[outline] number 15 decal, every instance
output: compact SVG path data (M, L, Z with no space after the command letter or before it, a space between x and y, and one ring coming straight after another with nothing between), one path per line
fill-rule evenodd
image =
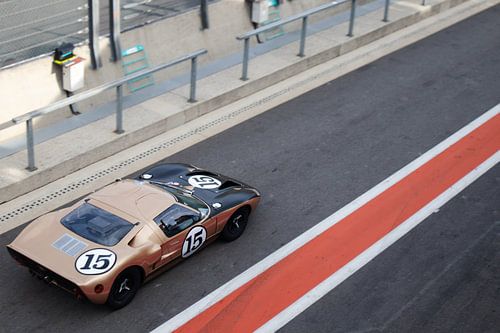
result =
M182 251L182 257L186 258L191 255L195 252L202 246L206 239L207 234L205 228L201 226L195 226L190 230L185 239L183 244Z
M96 275L105 273L111 269L114 265L116 261L116 254L106 249L92 249L80 255L76 261L75 264L76 269L82 274L87 275Z
M214 178L209 176L200 175L198 176L193 176L188 179L189 184L194 187L198 188L207 189L214 189L218 188L222 184L220 180Z

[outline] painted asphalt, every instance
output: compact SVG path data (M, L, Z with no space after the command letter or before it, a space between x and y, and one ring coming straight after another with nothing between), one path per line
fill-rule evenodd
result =
M265 332L276 331L333 289L427 218L500 161L500 104L482 116L430 150L312 228L210 294L157 329L153 333L210 331L217 332Z
M0 254L0 317L4 331L75 331L141 332L153 329L312 226L408 163L499 102L498 87L500 32L500 5L481 14L384 58L168 158L168 161L188 162L227 174L256 186L263 194L263 201L242 239L230 244L218 242L144 286L131 305L114 313L106 308L75 301L60 291L33 280L26 271L16 266L3 250ZM498 203L500 198L497 166L463 193L469 199L455 198L437 214L417 228L425 233L411 233L285 327L283 331L303 331L310 326L313 331L351 330L409 330L423 327L427 330L445 330L469 304L480 306L470 309L469 328L498 326L498 318L493 311L498 308L498 297L477 297L498 294L498 251L495 244L496 229L487 225L499 220ZM0 236L0 245L8 243L19 232L19 228ZM460 279L453 273L455 268L464 273L477 272L479 276ZM364 286L373 286L367 294L361 292ZM352 321L358 320L359 327L346 326ZM439 268L452 267L440 276Z
M498 248L500 241L500 167L497 165L429 218L355 274L280 330L280 332L487 332L496 332L500 324L499 310L500 306L500 252Z

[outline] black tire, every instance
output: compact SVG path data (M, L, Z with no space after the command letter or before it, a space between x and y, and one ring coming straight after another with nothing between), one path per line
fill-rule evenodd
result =
M111 289L110 293L108 297L107 303L111 308L115 309L119 309L124 307L130 303L135 296L141 284L141 272L136 268L130 268L121 273L115 280Z
M250 211L248 208L244 207L237 210L228 220L224 228L221 233L221 237L223 240L228 242L233 241L240 237L243 233L245 229L247 224Z

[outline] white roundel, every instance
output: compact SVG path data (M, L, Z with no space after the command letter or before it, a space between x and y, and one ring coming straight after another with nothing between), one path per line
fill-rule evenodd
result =
M109 250L105 249L92 249L80 255L76 261L75 266L78 272L85 275L96 275L105 273L111 269L114 265L116 261L116 254Z
M207 233L205 228L201 226L194 226L188 233L184 241L182 249L182 257L186 258L191 255L199 249L203 244L205 242Z
M213 189L217 188L221 185L221 181L212 177L204 175L198 175L194 176L191 176L188 180L189 184L197 188L208 189Z

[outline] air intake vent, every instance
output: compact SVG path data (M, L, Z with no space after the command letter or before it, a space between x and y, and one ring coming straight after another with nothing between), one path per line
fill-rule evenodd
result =
M73 257L87 247L87 244L82 242L75 238L68 235L69 234L65 234L57 240L52 244L52 246L61 251Z

